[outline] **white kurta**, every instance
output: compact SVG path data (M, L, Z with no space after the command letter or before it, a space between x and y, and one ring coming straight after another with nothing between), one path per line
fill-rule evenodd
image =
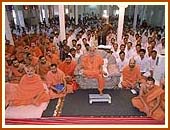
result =
M140 72L145 73L145 72L149 72L150 68L149 59L146 57L145 56L142 60L139 56L136 60L136 62L140 67Z
M128 66L128 61L129 63L128 59L125 58L123 61L119 58L118 57L117 64L119 68L119 69L121 73L123 69L127 64Z

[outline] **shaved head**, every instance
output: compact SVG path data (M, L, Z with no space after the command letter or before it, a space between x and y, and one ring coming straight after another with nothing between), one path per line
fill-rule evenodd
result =
M130 68L134 68L136 63L135 59L133 58L132 57L129 61L129 66Z
M89 50L91 51L95 51L96 49L96 47L95 46L91 46Z
M129 61L129 63L136 63L135 59L133 58L132 57Z
M95 46L91 46L93 47L90 47L89 52L90 56L94 56L95 54L96 47Z

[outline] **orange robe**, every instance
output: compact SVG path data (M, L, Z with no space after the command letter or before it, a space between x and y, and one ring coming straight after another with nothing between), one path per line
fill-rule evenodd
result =
M70 85L70 91L69 89L70 92L74 90L77 90L78 88L78 83L77 85L76 81L73 80L74 76L74 71L76 67L76 62L75 61L71 61L71 62L72 63L68 64L64 61L59 65L59 69L63 71L64 72L66 76L71 76L72 80L71 78L71 82L70 80L68 84Z
M40 77L40 76L35 74L33 77L29 77L26 75L23 76L19 84L20 85L15 85L7 84L6 88L7 90L5 91L9 91L8 94L9 96L10 94L10 98L8 98L8 100L10 103L10 105L16 105L14 106L25 105L33 104L35 105L39 105L43 102L45 102L49 101L49 94L45 91L43 82L42 81Z
M134 70L130 70L130 68L131 67L127 66L122 70L123 81L122 79L122 86L125 88L131 88L136 87L133 85L137 84L135 83L141 79L141 75L139 66L136 65L133 69Z
M54 50L56 51L52 51L52 54L55 54L59 56L60 54L58 50Z
M103 91L105 83L103 75L101 72L101 69L100 68L103 64L104 63L102 57L100 55L96 55L92 57L88 56L90 55L84 55L86 56L82 57L81 65L79 66L82 66L84 70L83 73L86 76L90 78L96 78L98 81L98 89L101 93Z
M47 74L47 78L46 81L48 86L50 87L53 86L57 84L63 83L63 79L65 79L65 75L64 72L63 72L59 69L57 67L57 73L52 73L50 70ZM49 92L50 94L50 98L52 99L56 98L63 97L67 94L66 93L65 91L58 93L55 92L50 88Z
M37 74L39 74L42 80L45 81L46 79L47 74L50 69L50 63L49 62L45 62L47 63L45 64L38 63L36 69Z
M5 76L8 76L10 72L11 66L8 65L7 61L5 61Z
M14 41L15 47L22 46L23 46L23 41L20 39L16 39L18 40Z
M53 46L53 43L49 42L51 43L46 44L48 49L50 49L51 50Z
M38 58L34 56L32 56L32 59L25 58L24 61L25 61L25 65L29 65L36 66L38 63Z
M43 54L39 47L34 47L36 48L30 48L30 52L31 52L33 56L38 57L42 56Z
M14 54L15 50L15 47L12 45L6 45L5 48L5 53L10 54L10 56Z
M161 107L164 112L165 110L165 94L161 95Z
M164 95L164 90L160 87L155 85L154 88L153 88L149 91L143 95L141 95L143 98L145 103L146 103L150 110L155 106L157 100L155 99L158 97ZM159 106L152 112L151 116L153 119L160 120L164 120L165 115L164 110L162 104L163 99L161 97L161 101ZM140 111L145 112L146 112L145 108L143 103L139 97L139 96L132 98L132 102L133 106L139 109Z
M10 82L13 83L19 83L20 81L20 80L24 74L24 69L23 72L19 72L19 70L17 69L20 69L15 67L11 66L11 70L12 76Z
M50 56L46 55L46 57L47 61L51 63L51 64L55 64L59 65L61 62L58 55L54 54L53 54Z
M38 58L33 56L32 58L31 65L34 66L38 64Z
M15 57L16 57L19 62L23 61L24 59L24 50L23 52L24 48L23 46L18 46L16 49Z
M74 71L76 66L76 62L75 61L71 61L71 62L72 63L68 64L64 61L60 64L59 69L61 70L65 73L66 77L68 75L73 77L74 75Z

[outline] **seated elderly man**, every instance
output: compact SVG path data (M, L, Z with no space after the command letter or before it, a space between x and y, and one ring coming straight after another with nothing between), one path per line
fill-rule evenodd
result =
M136 87L136 83L140 81L141 79L140 67L137 65L136 66L136 62L133 58L129 60L129 65L125 66L122 71L122 75L123 79L121 85L122 83L122 87L127 89L134 88Z
M88 53L82 57L81 62L79 66L80 71L83 76L90 78L96 78L98 82L98 90L101 96L103 93L104 85L105 83L103 75L106 74L103 70L103 67L102 66L104 62L103 63L103 58L99 55L96 53L95 47L91 47L89 51L89 53Z
M100 72L103 72L102 80L104 80L104 88L107 89L117 89L120 81L120 72L116 63L116 61L115 57L111 55L111 53L104 49L95 49L95 55L102 58L103 63L99 65L101 67L96 69L98 70L100 69ZM82 70L80 69L83 62L85 62L84 59L90 52L87 53L82 55L78 60L77 65L75 71L76 78L75 76L76 81L79 85L79 88L82 89L94 89L99 88L99 83L97 78L93 77L93 78L88 76L82 75L81 74ZM95 64L99 64L100 62L99 63L96 59L95 62L94 60ZM85 65L89 64L88 63L87 61ZM96 70L95 68L94 70Z
M20 106L21 105L31 105L29 104L37 105L37 106L44 102L50 101L49 100L49 96L48 92L43 83L39 75L35 74L35 70L33 66L27 66L25 69L26 73L21 79L19 83L19 84L6 83L5 87L5 91L6 105Z

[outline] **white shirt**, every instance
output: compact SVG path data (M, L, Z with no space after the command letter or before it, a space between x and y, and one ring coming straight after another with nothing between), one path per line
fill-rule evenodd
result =
M67 41L67 45L71 48L73 47L72 42L73 39L75 39L75 37L73 33L72 35L68 37Z
M139 57L136 59L136 63L140 66L140 72L149 72L150 68L149 59L146 57L145 56L142 60L141 57Z
M150 66L150 70L152 70L153 71L155 67L156 63L156 61L157 57L154 61L154 58L153 60L151 56L149 59Z
M76 52L75 58L76 60L77 61L82 54L83 56L83 53L80 49L80 53Z
M58 38L56 37L53 38L53 44L56 46L58 46L60 42L60 37L58 35Z
M94 35L92 38L92 35L90 39L91 43L91 46L97 46L98 44L98 40L94 38L96 37Z
M82 35L82 39L85 38L87 38L87 36L86 32Z
M77 44L81 44L82 46L82 38L80 38L77 42Z
M134 46L135 40L136 42L135 36L129 35L129 41L131 41Z
M113 49L110 50L114 52L112 54L116 59L116 61L119 57L119 50L116 51Z
M135 56L135 50L131 48L132 49L128 50L126 48L125 53L125 55L127 59L129 59Z
M142 41L141 42L142 48L146 49L147 48L148 38L149 37L143 36L142 37Z
M161 40L157 40L156 38L155 42L156 40L156 46L159 44L161 44Z
M76 61L76 57L73 57L71 53L67 54L71 56L73 61Z
M129 63L128 59L125 58L123 61L119 58L117 60L117 64L119 68L119 69L121 73L123 69L127 64L128 66L128 61Z
M161 45L163 44L158 44L156 47L157 53L160 54L165 54L165 48Z
M150 58L149 53L146 51L145 57Z

